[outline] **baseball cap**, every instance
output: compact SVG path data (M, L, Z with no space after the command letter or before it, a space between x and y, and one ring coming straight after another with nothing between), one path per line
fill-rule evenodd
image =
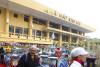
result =
M83 48L81 47L76 47L78 48L74 48L71 52L71 54L70 52L71 57L76 57L80 55L86 55L90 53L88 52Z

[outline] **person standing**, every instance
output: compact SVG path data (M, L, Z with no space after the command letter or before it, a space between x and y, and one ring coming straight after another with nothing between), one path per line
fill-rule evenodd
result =
M59 60L62 54L62 52L61 48L56 48L55 52L56 58L57 56Z
M0 67L6 67L6 65L4 57L4 50L2 46L0 49Z
M17 67L38 67L40 65L39 62L39 58L37 53L39 52L36 52L40 49L38 48L34 45L29 48L29 52L21 57L18 63Z
M84 67L84 62L86 61L86 57L89 53L83 48L82 47L78 47L73 49L72 50L70 54L72 60L70 62L70 67Z
M67 54L66 53L62 53L62 55L58 62L58 67L69 67L67 58L68 58Z

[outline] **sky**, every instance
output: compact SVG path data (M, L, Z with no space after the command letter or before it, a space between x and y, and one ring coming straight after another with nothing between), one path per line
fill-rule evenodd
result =
M69 16L75 19L80 21L81 22L86 24L96 29L96 31L91 33L86 34L86 36L90 37L91 38L99 38L100 40L100 18L99 20L100 16L100 1L98 0L34 0L42 4L54 9L54 10L58 10L57 11L62 13L66 15L67 16Z

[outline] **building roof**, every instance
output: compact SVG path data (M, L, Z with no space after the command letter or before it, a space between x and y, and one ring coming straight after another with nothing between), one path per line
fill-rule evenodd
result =
M58 12L52 9L42 5L38 3L33 0L0 0L0 6L4 8L6 8L13 11L23 14L29 15L33 15L34 16L45 20L49 20L55 23L60 24L64 26L70 27L74 29L78 29L77 30L87 33L96 31L95 30L95 29L78 21L73 19Z

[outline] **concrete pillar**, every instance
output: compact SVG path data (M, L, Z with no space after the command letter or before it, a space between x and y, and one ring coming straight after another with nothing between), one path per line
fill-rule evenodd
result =
M59 39L60 37L59 41L59 45L61 48L62 44L62 34L60 32Z
M71 34L70 36L69 34L69 46L71 46L72 38Z
M85 33L83 31L83 36L85 36Z
M62 25L60 25L60 30L62 30Z
M50 37L49 34L50 36L50 32L48 31L47 31L47 36L48 40Z
M61 48L62 44L62 34L60 32L59 37L60 35L59 39L60 37L59 41L59 45ZM62 30L62 25L60 25L60 30Z
M36 36L37 30L35 30L34 38L36 38L37 34Z
M69 40L69 46L71 46L72 40L72 35L70 33L69 37L68 42ZM69 28L69 32L73 33L71 31L71 28Z
M79 45L83 46L83 43L84 39L82 37L80 42L82 43Z
M14 36L16 33L16 27L14 25Z
M78 36L79 35L79 31L77 31Z
M47 21L47 27L51 26L50 25L50 21Z
M79 37L77 37L77 46L79 46Z
M28 33L29 37L32 37L32 29L33 24L32 20L33 22L33 17L31 16L29 16L29 29Z
M50 36L50 34L49 30L48 32L47 30L47 38L50 38L49 34ZM47 22L47 27L51 26L50 25L50 22L48 20Z
M5 32L7 35L8 37L9 33L9 24L10 16L9 18L10 14L10 13L8 9L6 9L6 19L5 28Z
M43 36L42 37L43 34L41 30L41 35L40 37L42 40Z
M79 37L77 37L77 46L79 46ZM79 36L79 31L77 29L77 33Z
M71 27L70 29L69 27L69 32L73 33L72 32Z

